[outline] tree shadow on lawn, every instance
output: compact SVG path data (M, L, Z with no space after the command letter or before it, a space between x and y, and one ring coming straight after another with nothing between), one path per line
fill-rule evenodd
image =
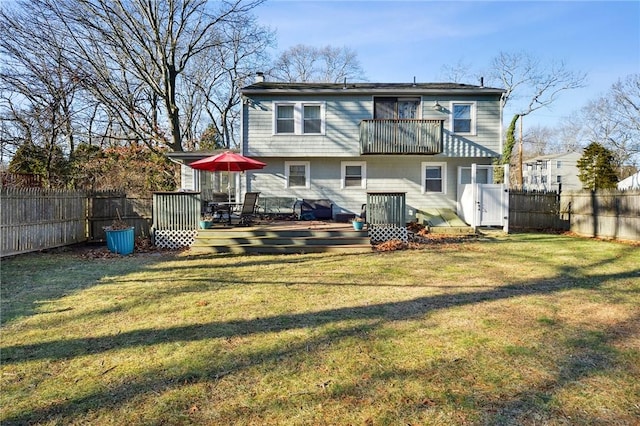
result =
M150 256L146 254L105 258L84 258L72 253L29 253L2 261L2 284L1 288L2 314L0 318L0 325L4 326L16 319L40 314L60 312L74 309L70 307L61 307L54 310L42 310L41 305L101 284L102 280L108 277L122 276L148 268L156 272L166 270L174 273L181 269L188 270L194 267L186 262L193 262L194 257L186 257ZM215 268L232 268L271 265L275 264L285 266L309 261L309 257L253 257L233 254L229 255L203 256L196 258L204 263L214 260L221 262ZM167 262L185 262L184 266L157 267ZM351 253L342 256L357 256Z
M500 401L478 401L490 419L484 424L493 425L551 424L554 416L559 423L576 424L632 424L637 421L640 408L637 404L624 416L613 414L612 406L599 410L594 410L594 407L582 408L578 410L566 411L554 405L553 400L566 386L575 387L581 379L601 374L605 372L623 368L616 361L618 351L612 346L617 342L636 336L639 330L640 316L636 315L596 333L586 328L575 330L564 344L573 349L565 358L556 363L559 367L556 377L542 382L532 389L525 389L510 397ZM600 411L596 416L593 411ZM623 406L625 401L619 401Z
M351 336L360 336L387 322L409 320L421 317L433 311L486 302L526 296L550 294L569 289L596 289L606 280L637 277L639 270L615 274L604 274L583 279L571 277L581 275L575 268L565 267L563 272L557 278L501 287L487 291L477 291L424 297L403 301L356 307L329 309L317 312L284 315L246 320L227 321L162 329L132 331L116 335L83 339L73 339L34 344L18 345L2 348L1 363L16 363L40 359L59 360L69 359L73 357L99 354L109 350L169 343L242 336L324 326L329 324L353 320L366 320L374 323L309 339L297 345L274 349L267 353L261 351L231 365L221 365L205 371L198 369L173 377L150 372L151 381L142 380L79 398L52 404L46 408L39 408L25 414L4 419L3 424L21 424L42 421L66 421L90 408L97 409L123 403L137 395L142 395L152 391L156 393L189 383L207 382L235 372L279 358L289 353L308 351L310 347L317 347L329 338L332 342ZM568 376L558 377L556 381L560 383L572 374L578 375L584 372L573 368ZM505 405L500 409L507 410L509 406ZM585 374L592 370L586 369Z
M68 253L30 253L2 261L2 316L1 321L2 327L18 318L47 313L61 312L72 309L72 307L62 307L55 310L42 310L42 305L69 295L100 284L101 280L108 276L129 273L140 268L140 262L131 258L115 259L92 259L88 261Z

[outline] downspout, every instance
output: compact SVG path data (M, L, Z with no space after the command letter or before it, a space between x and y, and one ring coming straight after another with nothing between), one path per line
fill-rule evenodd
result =
M240 124L240 155L246 155L247 150L244 130L245 130L244 120L247 113L247 108L248 102L246 102L244 97L241 93L241 101ZM249 191L248 183L248 174L246 171L241 173L236 173L236 186L235 197L236 202L242 199L243 189L247 192Z

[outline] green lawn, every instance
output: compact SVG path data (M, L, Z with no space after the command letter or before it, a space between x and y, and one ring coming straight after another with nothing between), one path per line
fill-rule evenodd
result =
M483 424L497 425L638 424L640 417L640 247L560 235L518 234L457 243L432 244L423 249L369 254L260 256L139 254L122 258L90 258L75 252L25 255L2 261L1 424L98 425L204 424L221 425L440 425Z

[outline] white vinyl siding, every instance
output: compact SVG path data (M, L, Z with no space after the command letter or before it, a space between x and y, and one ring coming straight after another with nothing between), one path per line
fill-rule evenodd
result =
M374 96L324 95L318 94L295 100L290 96L282 96L274 99L264 95L252 99L244 105L243 130L243 151L245 155L253 157L309 158L330 157L349 157L355 160L359 160L360 121L372 119L374 111ZM443 138L443 151L438 157L490 158L499 156L502 148L501 143L500 104L499 99L492 97L473 99L469 97L458 97L454 99L447 99L443 96L436 97L439 103L449 110L451 103L475 103L476 123L476 135L456 134L451 131L451 115L433 111L432 107L436 100L435 96L422 97L418 116L425 118L446 118ZM322 134L303 134L301 109L300 122L294 123L294 133L276 133L276 112L274 108L279 105L314 105L313 99L321 99Z

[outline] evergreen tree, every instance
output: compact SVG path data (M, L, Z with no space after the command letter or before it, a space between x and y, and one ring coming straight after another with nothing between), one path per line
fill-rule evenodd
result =
M614 156L612 152L597 142L592 142L584 151L583 156L578 160L577 165L579 172L578 176L585 189L593 190L602 189L611 189L616 188L618 180L615 163Z

